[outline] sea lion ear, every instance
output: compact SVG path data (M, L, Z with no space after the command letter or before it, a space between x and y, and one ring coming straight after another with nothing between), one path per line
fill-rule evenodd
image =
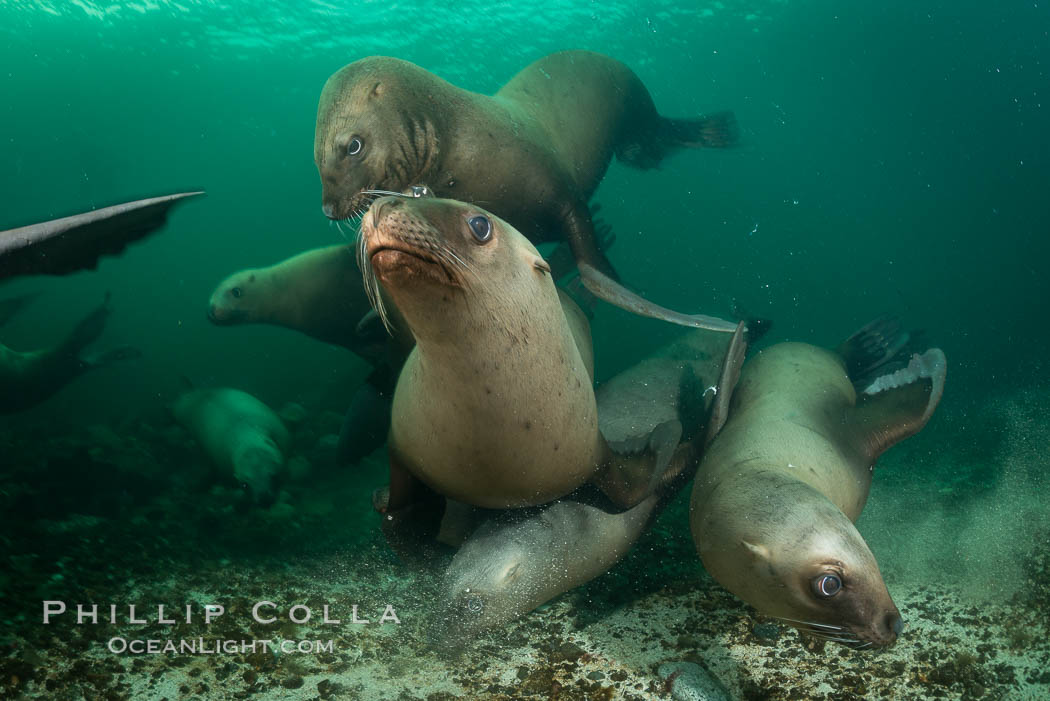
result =
M520 563L515 562L515 563L507 567L503 573L502 572L501 580L505 585L511 583L517 579L520 573Z
M751 543L745 540L741 540L740 542L752 557L753 559L760 560L770 560L770 552L764 545Z
M369 97L372 98L379 97L383 93L384 89L382 82L376 82L369 94Z
M533 267L542 273L551 274L551 267L547 261L540 257L536 256L533 260Z

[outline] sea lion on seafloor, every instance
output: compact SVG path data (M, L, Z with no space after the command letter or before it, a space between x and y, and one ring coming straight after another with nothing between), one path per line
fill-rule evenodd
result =
M230 388L191 389L178 397L172 407L176 420L188 430L215 464L232 474L233 478L263 507L272 504L276 497L277 480L285 465L285 451L289 442L289 434L281 419L265 404L245 392Z
M80 321L66 339L53 348L26 352L15 351L0 343L0 413L11 413L29 408L52 396L74 379L87 371L107 366L115 361L139 357L139 351L129 346L122 346L99 352L82 354L83 349L95 341L101 334L111 311L108 292L104 302ZM30 297L23 297L0 302L0 325L7 321Z
M457 645L480 632L512 621L564 592L603 574L626 554L663 508L688 482L705 447L722 426L746 348L742 331L731 337L717 333L693 331L600 386L597 395L599 426L609 443L631 451L639 440L644 441L667 420L704 427L702 433L672 446L667 458L679 464L667 473L675 476L669 483L629 510L613 514L595 505L575 501L572 497L556 502L538 514L522 517L504 513L487 521L463 543L444 574L439 616L434 617L429 637L446 645ZM704 418L698 422L688 414L699 411Z
M416 341L396 385L388 447L392 471L388 503L380 505L386 526L395 520L394 512L427 501L435 510L420 519L439 518L444 496L485 508L507 508L548 503L590 480L622 507L632 506L648 494L659 450L625 458L614 454L599 432L592 380L593 365L588 322L581 310L554 286L548 265L528 240L507 223L476 206L451 200L390 197L376 201L362 221L359 251L367 288L382 315L380 286L400 312Z
M613 279L611 267L596 243L588 200L597 188L614 154L622 163L639 168L655 168L667 155L683 147L724 147L733 143L735 128L731 114L723 113L695 119L671 119L660 116L641 80L622 62L588 51L566 51L542 57L522 70L491 97L464 90L407 61L385 57L367 57L345 66L328 79L320 97L313 150L322 185L322 210L331 219L340 220L360 215L378 190L401 192L409 185L424 183L435 195L477 203L510 223L535 242L561 239L569 241L585 287L598 297L632 312L689 326L732 332L736 325L705 315L687 315L662 308L625 289Z
M835 352L800 343L782 343L759 352L745 365L731 403L728 422L705 455L696 476L691 505L691 530L704 567L719 583L764 614L782 619L806 634L857 648L890 645L902 631L903 621L884 584L876 560L853 524L867 500L874 462L888 448L923 428L942 397L946 368L945 355L936 348L912 355L905 368L893 371L891 362L879 366L904 346L898 324L876 321L850 338Z

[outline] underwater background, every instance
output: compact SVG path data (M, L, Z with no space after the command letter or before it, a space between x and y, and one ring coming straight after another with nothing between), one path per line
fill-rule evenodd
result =
M260 326L217 328L204 315L214 285L236 270L272 264L301 251L345 240L323 215L312 147L318 96L327 76L357 58L380 53L410 60L464 88L491 94L531 60L567 47L594 50L622 60L642 78L662 115L682 117L731 108L741 128L741 144L732 150L680 152L653 172L634 171L614 161L595 198L617 238L608 255L626 283L665 307L730 317L734 304L775 324L763 343L796 339L830 347L876 316L895 313L945 351L949 364L947 392L929 427L885 458L861 527L890 579L941 580L972 573L982 594L1014 595L1030 576L1015 558L1046 551L1047 391L1050 140L1050 5L1038 0L847 3L825 1L535 2L168 1L0 0L0 230L143 197L201 188L208 196L177 208L164 231L87 272L61 278L26 278L2 284L0 298L39 291L40 298L1 329L3 344L25 350L53 344L109 291L114 311L100 345L133 344L143 357L89 374L32 410L0 417L0 472L30 469L49 448L98 425L110 427L97 449L140 422L162 427L184 381L241 388L276 408L293 401L313 412L341 412L367 366L347 352L282 329ZM328 506L323 518L339 522L310 545L303 534L281 540L281 557L317 548L331 556L346 542L383 557L368 494L386 478L381 459L364 470L354 498ZM618 372L678 332L671 326L600 304L592 324L599 381ZM43 597L55 570L47 556L13 567L33 586L4 605L4 640L17 639L40 611L18 608ZM680 504L661 519L661 533L673 531L676 573L700 570ZM919 569L927 543L963 536L963 526L977 528L981 536ZM149 478L128 499L141 500L165 486L165 475L142 459ZM20 539L15 527L4 538L11 557L50 546ZM120 479L81 474L81 489L113 490ZM73 500L45 514L54 521L81 511ZM21 519L16 498L4 499L5 521ZM266 549L246 536L228 542ZM166 459L173 470L188 450ZM343 484L354 475L324 477Z

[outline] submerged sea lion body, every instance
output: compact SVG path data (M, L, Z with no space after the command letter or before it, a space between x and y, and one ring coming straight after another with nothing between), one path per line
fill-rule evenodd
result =
M248 491L261 506L271 504L276 496L276 481L285 464L285 451L289 442L289 434L281 419L268 407L256 398L242 391L229 388L192 389L179 396L172 408L176 420L187 428L213 462L229 474Z
M361 322L372 313L372 307L363 287L352 247L335 245L305 251L271 266L241 270L229 276L216 287L209 300L208 317L213 323L224 326L251 323L271 324L295 330L325 343L341 346L366 359L374 360L386 352L386 334L362 334Z
M563 239L570 243L584 283L595 295L635 312L683 324L732 332L736 325L700 315L688 316L655 306L625 289L609 277L612 270L596 243L588 202L605 173L613 154L630 166L654 168L668 153L685 146L726 146L732 141L732 122L727 114L687 121L660 117L645 86L629 68L614 59L586 51L567 51L546 56L522 70L492 97L463 90L405 60L372 56L347 65L327 80L319 104L314 150L322 185L323 210L329 218L339 220L359 215L374 197L369 191L402 191L408 186L424 182L437 196L477 203L515 226L534 242Z
M704 433L668 445L667 459L679 463L668 472L674 479L635 506L617 514L570 498L557 502L536 515L523 518L492 517L464 542L447 569L443 585L442 616L436 618L432 635L446 643L465 640L480 632L514 620L553 598L604 573L627 553L665 505L690 478L704 447L721 427L746 346L742 338L695 330L603 384L598 391L599 424L608 443L627 451L638 451L669 421L682 425L696 422L687 415L698 410L704 415Z
M691 527L704 566L722 585L766 615L777 617L809 634L860 648L891 644L902 629L902 619L885 586L875 559L853 524L867 500L873 464L885 449L919 430L930 417L943 391L945 360L938 348L913 356L907 368L878 378L857 394L841 354L804 344L784 342L760 352L746 364L731 404L729 420L704 457L696 476L691 505ZM856 350L875 337L862 331L842 348Z
M123 346L100 352L85 355L81 352L100 336L111 311L108 294L104 303L81 320L65 340L52 348L26 352L16 351L0 343L0 413L11 413L29 408L49 398L82 374L120 360L138 357L139 351L129 346ZM25 298L13 302L0 318L0 325L21 306Z
M588 321L580 309L554 286L548 265L529 241L503 220L471 204L433 198L411 199L394 197L377 200L363 219L359 250L367 288L382 312L380 285L401 314L416 341L397 383L388 446L391 468L389 496L377 502L392 546L405 553L390 534L399 529L396 521L421 524L405 542L431 537L444 507L444 497L486 508L512 508L545 504L590 481L619 506L627 509L644 499L657 484L651 481L660 463L658 450L630 456L614 454L600 433L591 378L593 370Z

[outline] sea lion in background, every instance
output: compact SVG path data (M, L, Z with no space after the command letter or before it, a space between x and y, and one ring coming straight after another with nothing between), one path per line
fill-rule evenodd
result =
M204 194L203 192L187 192L129 202L46 222L0 232L0 279L22 275L63 275L86 269L96 269L100 257L118 255L131 243L148 235L165 224L170 210L181 200Z
M622 62L588 51L564 51L541 58L518 73L492 97L466 91L405 60L371 56L346 65L327 80L319 101L313 153L322 184L322 210L332 220L358 217L375 196L367 191L401 191L410 184L425 183L437 196L475 202L512 224L533 241L568 240L585 287L598 297L632 312L689 326L732 332L736 325L705 315L687 315L662 308L625 289L612 278L612 269L596 243L588 200L597 188L614 153L621 162L639 168L655 168L669 153L684 147L724 147L733 143L735 130L731 113L722 113L690 120L660 117L643 82Z
M578 307L554 286L548 265L528 240L507 223L473 205L443 199L387 197L376 201L363 220L358 249L367 287L381 315L385 315L379 284L400 312L416 340L396 385L388 449L392 469L388 501L379 504L389 535L414 518L419 526L412 537L434 528L445 502L439 495L486 508L509 508L542 504L565 495L589 480L620 506L631 507L649 494L660 450L626 458L613 453L599 431L592 379L593 365L588 321ZM414 508L411 518L395 518L396 512Z
M675 477L666 485L626 512L611 513L597 506L567 499L554 503L538 514L522 518L495 517L481 526L456 553L443 579L441 603L429 637L454 646L484 630L512 621L557 596L606 572L627 553L662 509L692 476L702 452L721 428L747 346L741 327L733 337L702 331L693 331L603 384L597 391L599 425L607 442L627 448L649 437L661 424L697 425L689 413L701 412L703 432L673 447L676 467L664 473Z
M47 399L85 372L107 366L116 361L139 357L139 351L131 346L120 346L109 350L82 355L84 348L94 342L102 333L111 310L107 293L104 302L80 321L63 341L53 348L26 352L15 351L0 343L0 413L11 413L29 408ZM35 295L0 301L0 327L5 322Z
M270 506L277 497L277 480L284 467L286 450L289 443L289 433L280 418L266 405L254 397L242 391L230 388L191 389L178 397L171 408L176 420L188 430L215 464L232 475L260 506Z
M731 403L729 421L708 450L698 470L691 501L691 529L706 570L726 588L765 615L776 617L812 636L862 648L892 644L903 628L903 621L886 588L873 555L853 524L867 500L874 462L888 448L924 427L942 396L946 369L945 355L937 348L913 355L905 368L894 371L889 360L904 346L898 325L880 320L859 331L834 352L801 343L782 343L758 352L745 366ZM867 377L855 390L854 381Z

